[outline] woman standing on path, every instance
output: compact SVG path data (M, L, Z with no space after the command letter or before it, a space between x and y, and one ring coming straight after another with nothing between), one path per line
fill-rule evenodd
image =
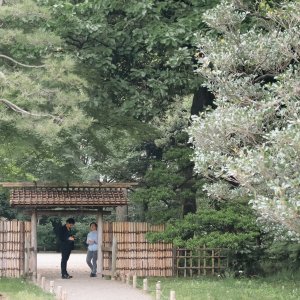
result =
M94 222L93 221L90 225L90 231L87 236L87 240L86 242L88 245L88 250L86 258L86 261L91 270L90 278L91 277L96 277L97 275L97 257L98 241L97 224Z

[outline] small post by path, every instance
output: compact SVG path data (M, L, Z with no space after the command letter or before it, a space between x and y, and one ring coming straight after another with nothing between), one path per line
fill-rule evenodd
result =
M148 279L146 278L144 279L143 280L143 291L146 292L148 291Z
M137 276L135 273L133 276L133 283L132 281L133 288L136 288L137 286Z
M159 280L156 284L156 300L160 300L161 298L161 283Z
M176 300L176 296L175 291L172 291L171 289L170 294L170 300Z
M67 300L67 292L64 290L62 293L62 300Z
M126 274L126 284L128 284L129 286L130 282L130 274L128 274L130 273Z
M56 298L57 300L61 300L62 298L62 286L58 286L57 289Z
M40 285L41 283L41 276L42 278L41 274L37 274L37 282L36 280L37 285Z
M41 287L44 291L45 287L45 282L46 278L44 277L42 277L41 280Z
M49 291L52 295L54 292L54 281L50 281L50 286Z

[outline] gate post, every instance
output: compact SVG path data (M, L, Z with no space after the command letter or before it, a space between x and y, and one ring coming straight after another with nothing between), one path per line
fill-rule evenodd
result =
M32 278L35 283L37 276L37 214L36 210L34 210L32 211L31 220L31 255L31 264Z
M97 269L97 273L101 275L99 276L102 277L103 269L103 254L102 250L103 238L103 212L102 208L98 210L97 217L97 221L98 229L97 227L98 237L98 252Z

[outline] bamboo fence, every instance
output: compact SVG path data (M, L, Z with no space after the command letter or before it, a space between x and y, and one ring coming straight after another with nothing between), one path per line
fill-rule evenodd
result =
M211 275L222 274L228 266L228 260L227 249L217 248L207 248L203 247L195 250L183 249L176 249L175 264L176 269L174 273L178 276L188 277L204 275Z
M24 275L25 270L25 266L28 262L25 263L25 239L29 237L29 245L30 243L30 231L31 227L30 222L26 222L15 220L10 221L0 221L0 277L19 277Z
M112 239L114 235L117 239L117 246L118 244L116 267L117 271L121 273L134 273L138 276L173 276L173 253L172 244L160 242L161 243L149 243L146 239L146 232L159 232L164 231L164 225L157 225L153 226L147 223L125 222L117 222L113 223L103 223L103 245L105 249L111 247ZM103 266L105 270L110 270L111 266L111 252L107 251L104 251Z

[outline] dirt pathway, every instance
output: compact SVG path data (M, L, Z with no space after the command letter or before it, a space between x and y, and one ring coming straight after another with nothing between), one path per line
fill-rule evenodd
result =
M71 254L68 264L68 273L74 277L71 279L61 279L60 272L60 253L38 253L38 273L46 277L47 281L54 280L55 284L55 287L62 286L67 292L68 296L67 300L144 300L152 300L151 296L142 292L141 290L135 289L130 286L120 282L97 278L90 278L89 276L90 272L88 267L85 262L85 254L75 253Z

